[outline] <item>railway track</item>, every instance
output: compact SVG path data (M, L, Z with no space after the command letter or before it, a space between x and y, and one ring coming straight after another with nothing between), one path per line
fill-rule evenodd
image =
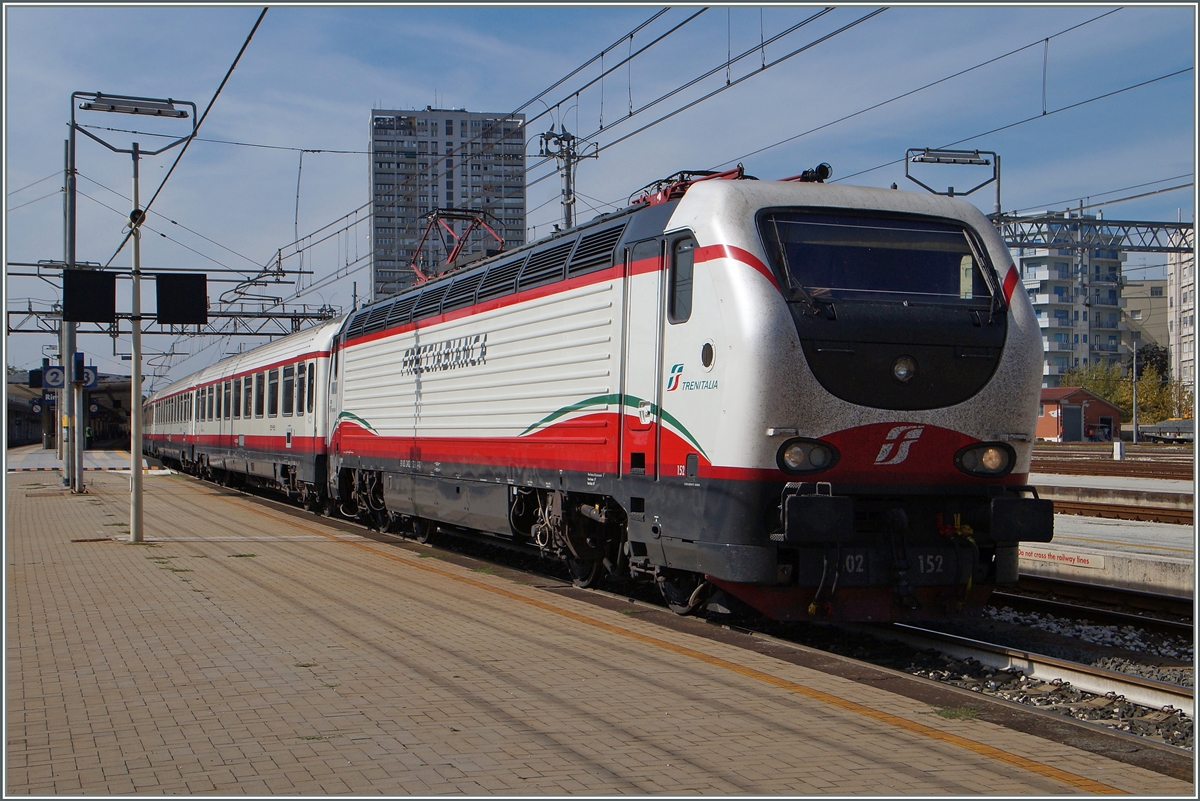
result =
M1001 591L994 591L989 604L994 607L1005 606L1021 612L1033 612L1077 619L1083 619L1097 624L1119 626L1133 626L1158 633L1183 637L1191 641L1194 631L1192 622L1129 612L1054 599L1050 599Z
M1092 517L1150 522L1192 525L1194 518L1193 509L1179 509L1131 504L1101 503L1053 499L1055 514L1068 514Z
M1019 671L1027 677L1054 686L1069 684L1077 689L1096 696L1101 701L1085 700L1078 702L1080 706L1088 704L1101 709L1111 706L1122 700L1154 710L1165 711L1168 707L1182 712L1190 718L1195 718L1194 692L1191 688L1082 664L906 624L891 624L887 631L879 634L919 649L932 648L959 659L969 659L1002 671Z
M1036 454L1031 464L1031 472L1051 474L1120 477L1148 478L1189 481L1193 479L1193 464L1183 462L1171 463L1126 460L1118 461L1110 459L1106 461L1099 458L1074 459L1054 458L1039 458Z
M1140 619L1144 613L1150 613L1152 620L1158 618L1190 621L1193 617L1194 599L1147 593L1036 576L1021 575L1016 592L997 593L1003 598L1025 598L1032 602L1043 600L1060 602L1076 607L1124 612Z

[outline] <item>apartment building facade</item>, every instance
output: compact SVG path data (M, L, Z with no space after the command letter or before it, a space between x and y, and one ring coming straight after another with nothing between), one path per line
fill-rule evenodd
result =
M526 227L524 116L427 107L423 111L372 109L370 124L370 174L372 227L372 298L386 297L414 284L417 276L411 268L414 256L425 275L441 271L451 250L470 224L464 220L443 220L428 235L418 257L417 248L429 220L424 216L437 209L485 211L484 220L509 248L524 244ZM500 243L482 229L475 230L461 251L460 257L480 257L500 248Z
M1196 377L1194 364L1195 302L1195 253L1167 253L1168 335L1172 377L1190 386Z
M1131 350L1136 341L1138 348L1151 344L1169 348L1168 279L1136 279L1128 277L1122 288L1123 301L1122 316L1125 326L1122 337L1127 350Z
M1013 252L1025 289L1029 293L1042 334L1044 348L1043 387L1059 387L1064 374L1071 369L1100 364L1121 364L1123 360L1122 338L1128 327L1122 319L1122 266L1128 255L1115 247L1084 249L1050 247L1022 249ZM1065 233L1073 213L1063 213Z

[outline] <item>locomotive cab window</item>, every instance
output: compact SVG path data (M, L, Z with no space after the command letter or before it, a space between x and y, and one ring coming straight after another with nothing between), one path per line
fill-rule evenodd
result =
M671 324L685 323L690 317L692 302L695 240L689 236L675 241L671 248L670 281L668 304L668 319Z
M826 214L788 210L773 210L760 215L759 228L774 266L795 292L817 299L893 299L973 305L989 303L993 294L989 279L990 265L979 262L983 251L963 224L948 221L858 216L852 213Z

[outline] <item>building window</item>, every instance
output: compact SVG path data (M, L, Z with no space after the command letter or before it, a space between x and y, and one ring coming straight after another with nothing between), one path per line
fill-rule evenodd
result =
M1150 286L1150 297L1159 297L1163 296L1164 292L1164 288L1161 286Z

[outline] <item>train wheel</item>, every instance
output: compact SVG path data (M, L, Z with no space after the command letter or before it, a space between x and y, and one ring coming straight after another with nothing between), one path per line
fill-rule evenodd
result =
M667 569L661 569L656 578L659 590L671 611L679 615L688 615L694 613L704 602L709 586L700 574Z
M602 564L600 560L588 559L578 559L567 557L567 563L568 569L574 585L581 588L589 588L597 585L602 575Z
M415 541L423 544L428 543L433 532L434 526L432 522L421 518L413 518L412 523L412 536Z

